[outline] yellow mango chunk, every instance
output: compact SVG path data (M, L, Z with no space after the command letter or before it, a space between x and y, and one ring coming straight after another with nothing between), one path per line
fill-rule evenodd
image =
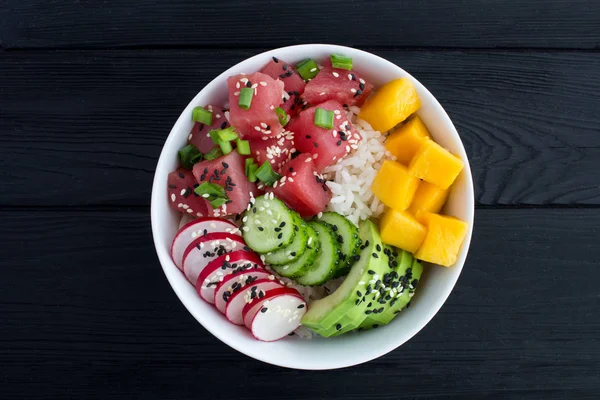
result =
M408 165L424 141L431 138L428 130L419 117L415 115L409 119L406 123L395 130L389 135L385 142L385 146L388 151L397 157L397 161L405 165Z
M432 140L425 140L422 144L410 163L409 170L412 175L416 177L446 189L452 184L463 168L464 164L460 158L455 156Z
M413 84L409 78L402 78L388 82L377 90L365 103L360 111L359 117L367 122L377 131L384 132L389 130L399 123L403 121L420 108L421 104L416 90Z
M427 233L421 245L415 254L415 258L448 267L455 263L463 241L466 235L468 228L467 224L457 218L430 213L422 212L417 215L417 219L426 227Z
M404 210L409 207L420 182L418 179L409 174L408 169L404 166L396 162L389 160L385 160L377 174L372 184L371 189L375 196L383 203L389 207L399 210Z
M384 243L392 245L412 253L416 252L426 236L426 228L420 223L409 213L405 211L399 211L392 209L387 209L381 218L379 226L381 238Z
M439 213L446 201L449 191L433 184L424 181L420 183L412 202L409 208L409 212L416 216L420 212Z

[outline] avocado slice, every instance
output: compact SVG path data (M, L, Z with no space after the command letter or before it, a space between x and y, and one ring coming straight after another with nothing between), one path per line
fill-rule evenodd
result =
M415 291L423 271L423 265L417 260L407 251L400 250L397 258L393 257L392 263L397 260L398 264L391 275L385 276L386 286L394 289L394 296L387 294L381 298L385 301L380 302L370 301L373 305L366 309L371 311L360 326L360 328L365 329L375 328L379 326L387 324L409 303ZM389 249L394 253L397 249Z
M362 242L360 258L352 267L348 275L340 287L334 292L325 298L317 300L310 304L309 309L302 319L302 324L323 336L327 337L340 332L357 328L367 316L365 312L367 308L366 298L375 287L375 282L389 270L388 261L384 254L384 246L381 240L377 226L371 220L366 220L360 223L359 229Z

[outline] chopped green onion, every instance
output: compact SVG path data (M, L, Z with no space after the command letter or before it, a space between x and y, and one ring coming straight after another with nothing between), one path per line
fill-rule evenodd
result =
M204 158L207 160L213 160L223 155L223 153L220 148L216 147L204 155Z
M335 54L331 54L330 57L331 62L333 68L339 68L347 70L351 70L352 68L352 58L341 55Z
M289 121L290 118L289 117L286 113L281 107L277 107L275 110L277 116L278 116L280 124L283 126L287 126L286 125Z
M191 170L194 164L202 159L202 154L193 144L188 144L179 151L178 153L181 164L184 169Z
M253 163L249 166L248 171L248 178L249 182L256 182L257 180L257 176L256 174L258 169L258 165L254 163Z
M210 203L213 209L215 209L225 204L230 200L226 198L216 198L218 199L211 200Z
M204 182L194 189L195 193L204 198L208 199L223 198L228 198L224 188L222 186L209 182Z
M221 150L224 155L231 153L233 150L233 148L231 142L227 141L223 141L218 143Z
M249 158L245 159L245 176L249 176L249 167L253 164L255 163L253 158Z
M238 138L236 141L237 152L241 155L249 155L251 154L249 141L245 140L242 140Z
M317 126L328 129L332 129L334 121L334 112L330 111L317 107L315 111L314 120L314 124Z
M196 107L193 109L192 116L192 120L210 126L212 123L212 112L203 108L204 107Z
M318 74L319 70L317 65L314 60L309 58L309 59L304 60L297 64L297 70L300 75L304 80L308 80L314 78Z
M227 127L229 128L214 130L210 130L209 134L212 140L215 144L219 144L222 142L227 142L238 139L238 136L233 127Z
M274 172L271 165L269 161L265 161L256 171L256 177L267 186L271 186L281 177L278 173Z
M254 89L245 87L240 90L240 95L238 104L241 109L247 110L251 107L252 100L254 93Z

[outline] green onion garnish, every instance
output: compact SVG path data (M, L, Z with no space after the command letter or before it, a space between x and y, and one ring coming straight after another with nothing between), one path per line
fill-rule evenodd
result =
M223 142L230 142L228 141L237 140L238 136L233 127L227 127L229 128L214 130L210 130L209 134L212 140L216 144Z
M278 117L279 121L282 126L286 126L286 125L289 121L290 118L289 117L286 113L281 107L277 107L275 110L276 114Z
M335 54L331 54L330 57L331 62L333 68L339 68L347 70L351 70L352 68L352 58L341 55Z
M219 146L221 150L224 155L231 153L233 150L233 148L231 142L225 141L221 142L219 142Z
M254 89L245 87L240 90L240 95L238 104L241 109L247 110L251 107L252 100L254 93Z
M253 162L250 166L249 164L248 173L248 178L249 182L256 182L257 180L257 176L256 174L258 169L258 165L254 163Z
M267 186L272 186L277 180L281 178L279 174L273 171L272 167L269 161L265 161L256 171L256 177Z
M315 111L314 120L314 124L317 126L328 129L332 129L334 120L334 112L330 111L317 107Z
M216 198L218 199L211 200L210 203L213 209L215 209L219 207L228 202L228 199L226 198Z
M217 147L216 147L204 155L204 159L209 160L213 160L223 155L223 153L221 149Z
M203 108L204 107L196 107L193 109L192 116L192 120L210 126L212 123L212 112Z
M254 164L254 159L252 158L248 158L246 159L245 160L245 176L249 176L249 169L250 165Z
M224 188L222 186L209 182L204 182L194 189L198 195L208 199L215 198L228 198Z
M194 164L202 159L202 154L193 144L189 144L184 147L178 152L180 161L183 168L188 170L192 169Z
M297 70L300 75L304 80L308 80L314 78L318 74L319 70L317 65L314 60L309 58L309 59L304 60L297 64Z
M237 152L241 155L250 155L251 153L250 148L249 141L245 140L242 140L238 138L236 141Z

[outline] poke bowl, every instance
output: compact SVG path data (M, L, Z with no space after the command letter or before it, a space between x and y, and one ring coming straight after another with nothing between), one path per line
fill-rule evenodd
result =
M336 45L308 44L270 50L240 62L211 81L192 100L179 117L166 140L156 167L151 200L151 220L154 243L163 271L179 299L202 326L227 345L252 358L283 367L316 370L342 368L370 361L395 349L417 334L438 312L456 284L468 253L474 218L474 196L472 178L466 152L454 125L435 97L411 75L393 63L364 51Z

